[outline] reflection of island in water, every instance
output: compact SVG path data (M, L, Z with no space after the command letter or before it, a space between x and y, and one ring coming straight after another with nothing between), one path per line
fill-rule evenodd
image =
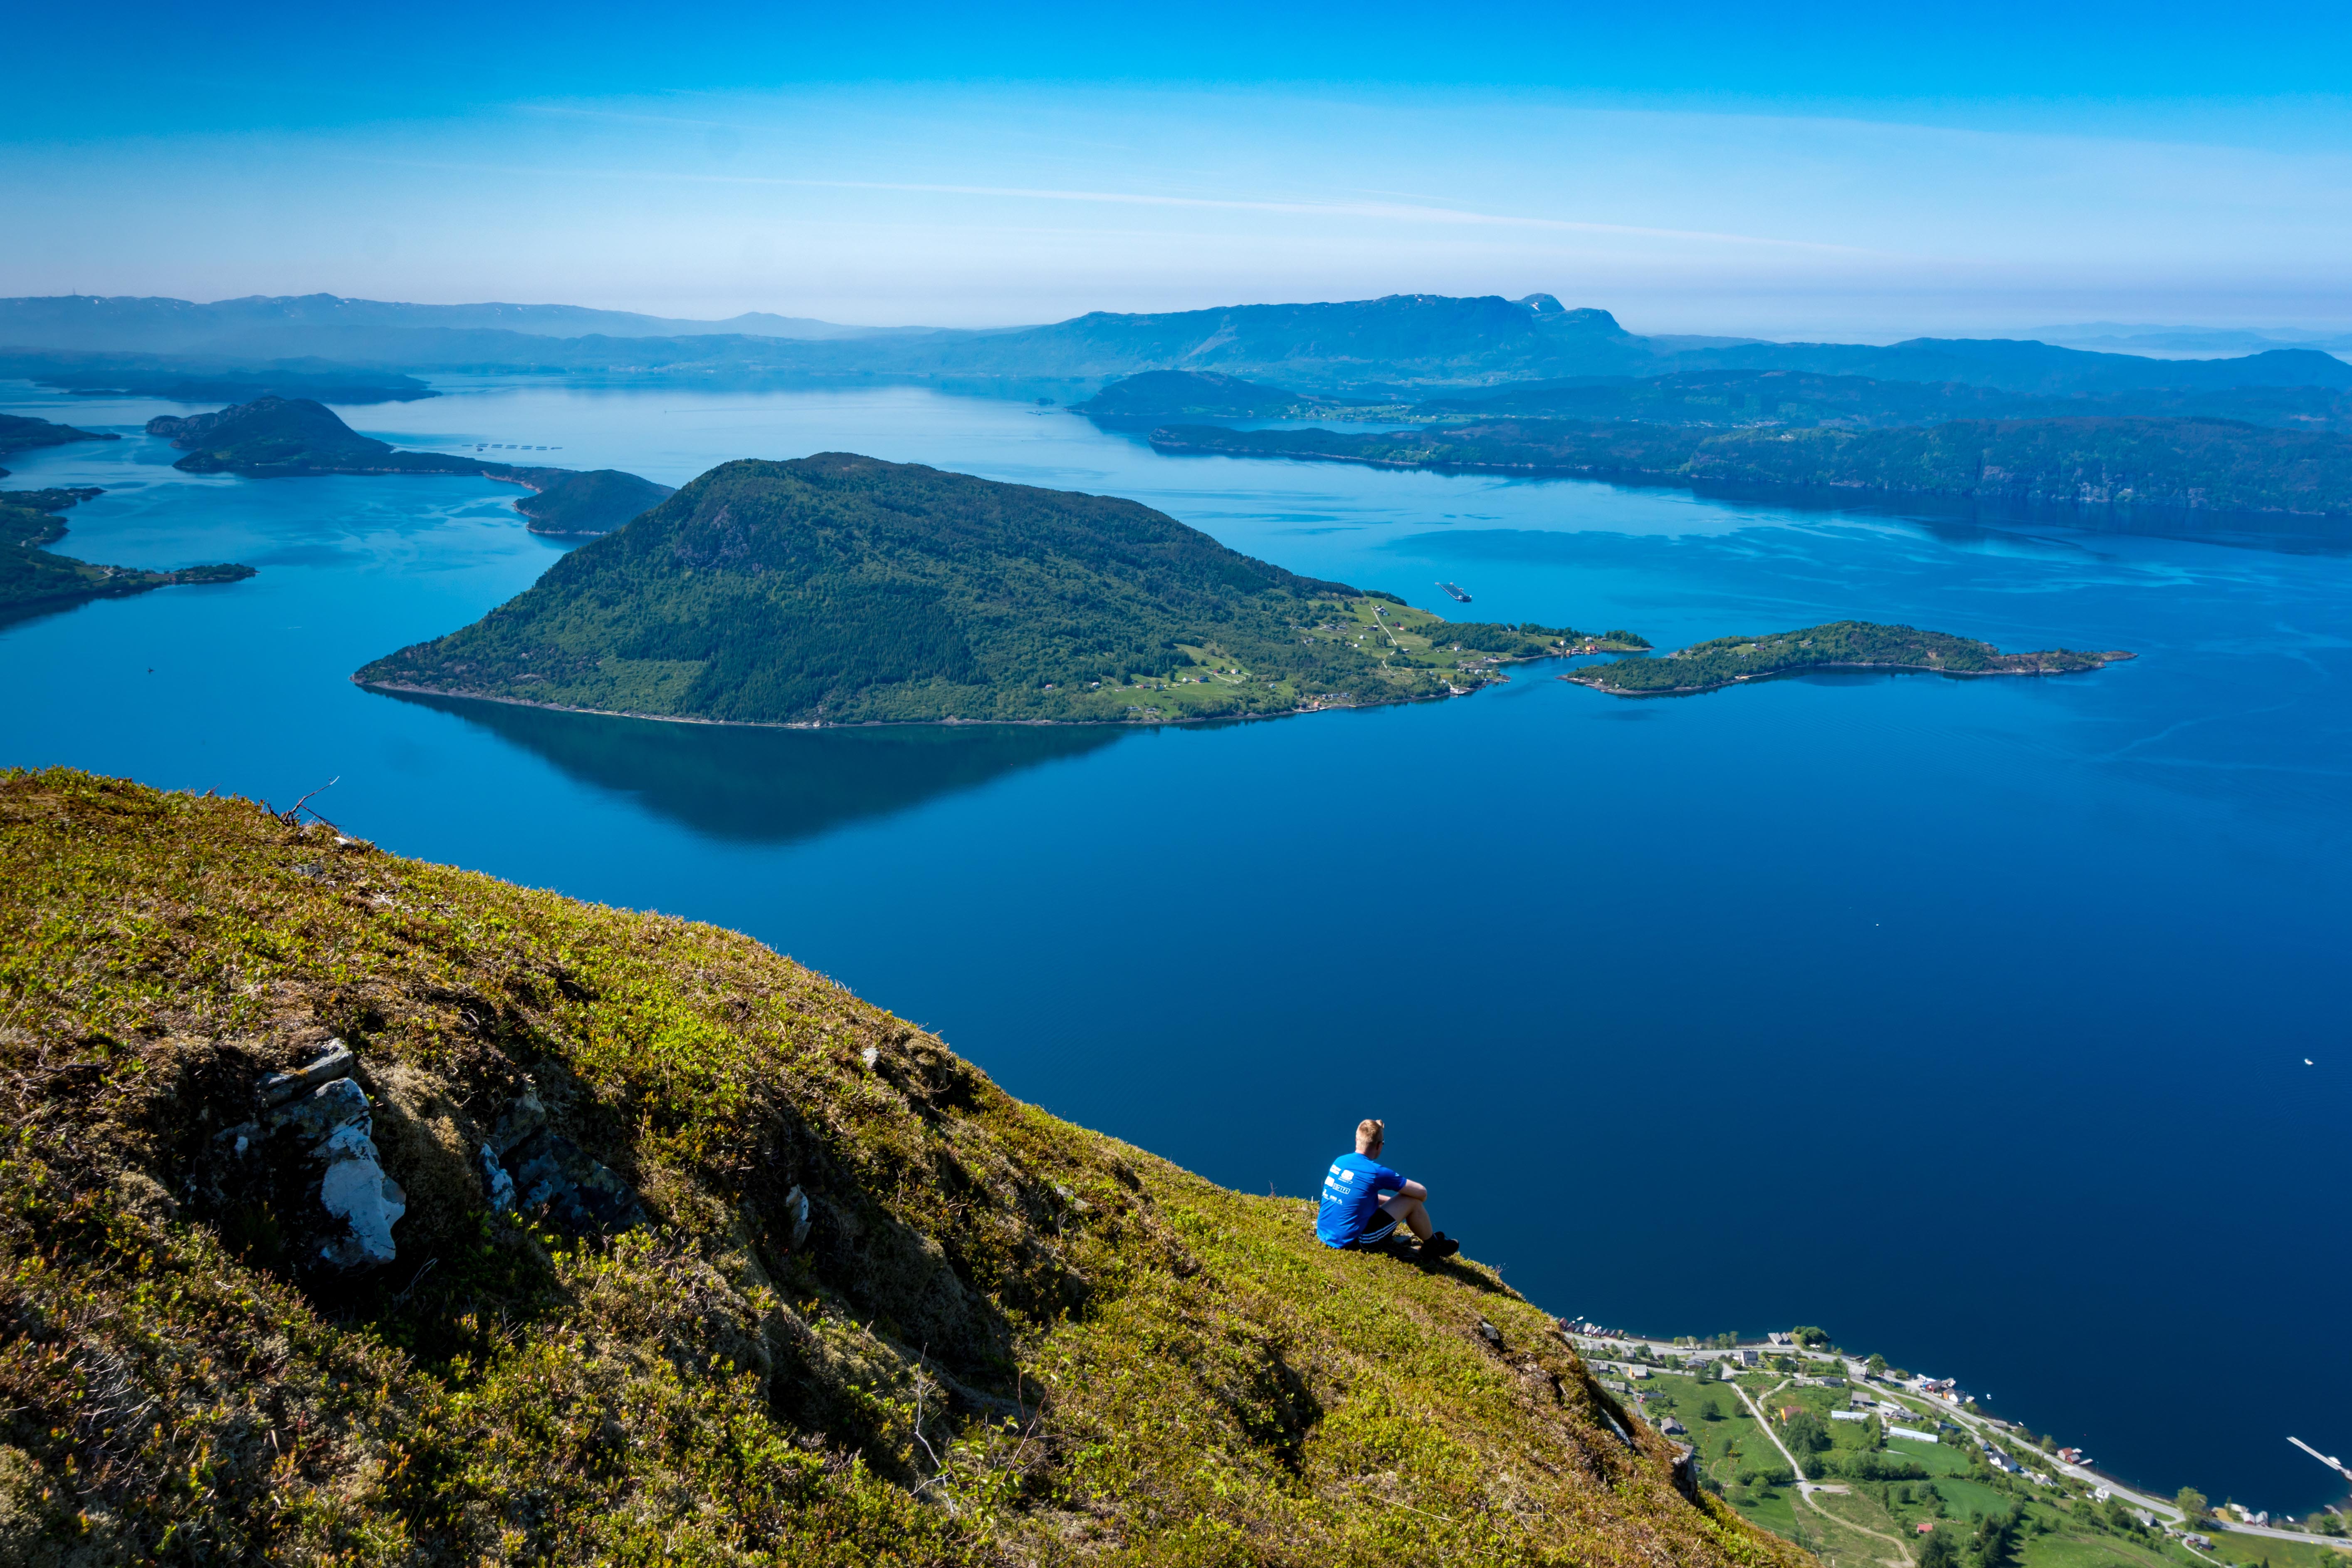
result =
M900 811L1034 765L1095 752L1133 732L1117 726L915 725L793 730L667 722L415 694L383 693L400 701L445 711L542 756L575 780L631 795L657 814L714 838L776 844L808 837L859 819Z

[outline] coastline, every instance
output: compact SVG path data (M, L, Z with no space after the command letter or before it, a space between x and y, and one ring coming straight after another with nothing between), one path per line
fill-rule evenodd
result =
M1318 702L1282 710L1171 717L1114 719L1002 719L872 720L851 722L727 721L694 716L586 708L484 693L362 679L354 672L349 682L364 690L495 703L552 711L714 727L805 731L884 728L1011 727L1134 728L1182 724L1206 724L1278 720L1321 712L1356 710L1419 702L1436 702L1471 695L1492 683L1418 696L1400 696L1374 700ZM1505 662L1529 662L1532 658L1559 657L1546 654Z
M1990 506L2067 507L2083 512L2150 512L2166 516L2326 521L2352 521L2352 514L2340 511L2309 511L2288 508L2217 507L2158 500L2095 500L2071 493L2016 492L1974 488L1876 485L1859 480L1780 481L1752 476L1698 474L1655 467L1519 463L1467 460L1434 461L1286 448L1246 449L1180 441L1161 441L1148 437L1153 451L1171 455L1328 462L1442 474L1487 474L1527 479L1579 479L1601 482L1618 481L1700 491L1712 488L1786 499L1811 496L1845 495L1896 500L1912 498Z

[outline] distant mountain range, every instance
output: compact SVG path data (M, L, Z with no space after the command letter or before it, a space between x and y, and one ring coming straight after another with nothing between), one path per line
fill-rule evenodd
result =
M850 328L766 316L694 323L563 306L397 304L317 296L214 302L80 297L0 300L0 357L10 350L315 360L386 372L504 371L725 385L811 378L877 377L1097 384L1145 371L1201 371L1359 400L1571 379L1759 369L1989 387L2011 393L2059 396L2159 389L2352 386L2352 364L2315 348L2278 348L2227 359L2161 359L2009 340L1916 339L1890 345L1772 342L1634 335L1601 309L1568 309L1552 297L1401 295L1360 301L1251 305L1153 314L1096 312L1049 325L989 331Z
M256 296L204 303L158 297L55 296L0 299L0 346L152 353L242 348L310 333L375 330L494 331L544 337L684 337L718 334L803 340L825 340L927 332L925 328L869 328L752 311L722 321L681 320L566 305L488 303L440 305L378 301L318 294L285 297Z
M2338 353L2352 352L2352 333L2226 329L2142 323L2089 322L2032 329L2033 338L2070 347L2144 354L2198 356L2220 356L2242 354L2274 348L2306 348Z

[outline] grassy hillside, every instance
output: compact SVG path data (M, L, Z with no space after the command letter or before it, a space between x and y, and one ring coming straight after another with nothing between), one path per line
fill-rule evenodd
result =
M0 1092L10 1131L0 1183L0 1553L21 1562L1488 1563L1796 1564L1800 1554L1676 1485L1667 1444L1612 1405L1543 1314L1465 1259L1430 1268L1320 1248L1306 1201L1240 1195L1012 1100L934 1038L737 933L568 900L387 854L240 800L191 797L60 771L0 774ZM320 1168L268 1125L268 1076L313 1061L334 1037L356 1055L353 1076L291 1103L363 1094L383 1166L404 1202L388 1263L348 1274L320 1261ZM561 1167L599 1199L544 1198L533 1172ZM520 1208L494 1207L493 1152L515 1169ZM1303 1187L1329 1152L1298 1150Z
M1381 595L1305 578L1227 549L1205 534L1130 500L1007 484L851 455L825 454L789 462L737 461L711 470L625 529L559 560L532 588L471 626L374 661L353 678L365 685L611 711L761 723L972 721L1126 721L1284 712L1316 705L1438 696L1490 679L1489 667L1433 651L1447 624Z
M1715 689L1736 683L1819 668L1911 670L1958 676L2049 675L2095 670L2135 656L2120 651L2088 653L2063 649L2004 655L1990 644L1942 633L1856 621L1843 621L1780 633L1714 638L1653 658L1632 658L1578 668L1560 679L1625 696L1676 695Z
M1343 460L1397 467L1622 477L1776 488L1963 496L2001 502L2154 506L2232 511L2352 515L2352 437L2322 431L2268 428L2221 418L2073 417L1954 421L1923 428L1708 431L1696 426L1560 419L1503 419L1398 432L1344 434L1318 429L1247 431L1185 426L1153 432L1152 445L1165 451Z

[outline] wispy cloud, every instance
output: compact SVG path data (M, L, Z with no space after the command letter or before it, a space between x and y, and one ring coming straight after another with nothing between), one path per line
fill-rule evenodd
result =
M1898 253L1826 242L1716 231L1658 227L1490 212L1416 203L1279 200L1026 186L822 179L656 170L544 167L369 158L355 160L374 164L532 178L630 181L949 195L990 200L1018 199L1100 205L1265 213L1286 216L1605 235L1774 248L1841 256L1895 258Z

